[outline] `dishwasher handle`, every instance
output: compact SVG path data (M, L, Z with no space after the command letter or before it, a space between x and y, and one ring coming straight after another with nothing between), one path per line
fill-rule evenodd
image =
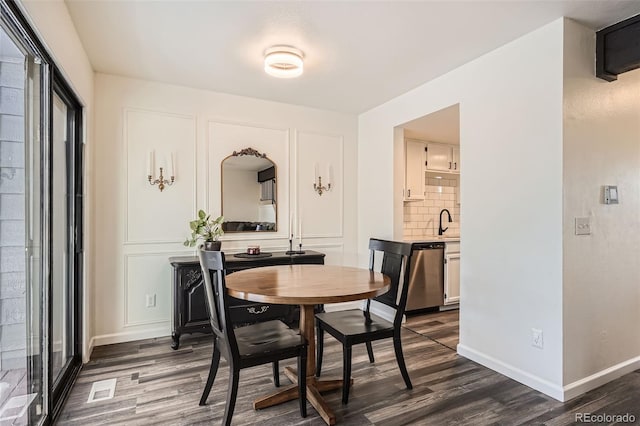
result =
M412 250L415 251L442 249L442 251L445 247L445 243L441 242L435 242L431 243L417 243L413 245Z

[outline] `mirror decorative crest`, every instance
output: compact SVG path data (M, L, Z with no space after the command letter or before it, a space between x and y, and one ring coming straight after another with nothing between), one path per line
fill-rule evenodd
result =
M235 151L221 162L222 200L222 214L225 219L223 226L224 232L276 232L277 226L276 182L277 177L276 166L266 155L252 148L246 148L239 151Z

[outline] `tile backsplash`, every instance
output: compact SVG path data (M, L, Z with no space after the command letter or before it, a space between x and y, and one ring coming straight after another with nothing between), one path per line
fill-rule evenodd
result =
M449 227L445 234L460 235L459 175L444 175L442 179L431 177L425 177L425 201L404 201L403 239L414 239L424 237L430 237L438 234L439 216L441 210L446 208L450 211L453 222L448 223L446 214L443 215L443 227Z

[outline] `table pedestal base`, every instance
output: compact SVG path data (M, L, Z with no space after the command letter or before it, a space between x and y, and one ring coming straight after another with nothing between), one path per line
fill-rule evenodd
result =
M342 388L343 384L343 380L319 380L314 376L308 376L306 385L307 389L307 399L325 421L329 425L335 425L336 421L335 415L319 392L323 392ZM261 409L299 398L297 382L298 382L297 373L291 367L285 367L284 371L286 376L291 380L293 384L278 390L270 394L255 400L253 405L254 409ZM353 385L353 379L351 379L349 385Z

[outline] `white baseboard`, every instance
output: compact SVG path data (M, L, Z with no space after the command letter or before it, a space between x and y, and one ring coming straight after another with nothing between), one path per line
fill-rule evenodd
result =
M362 301L354 301L350 302L346 302L329 304L325 304L324 307L326 312L331 312L348 310L353 309L361 309L362 305Z
M638 356L603 370L567 385L563 389L564 393L563 397L563 401L567 401L573 398L607 383L633 371L640 369L640 356Z
M370 308L370 312L381 317L389 322L393 322L395 318L396 311L388 306L378 302L374 300L372 300ZM403 318L403 323L405 322L405 318Z
M458 310L459 308L459 303L454 303L456 304L444 305L443 305L439 307L439 311L441 311Z
M462 344L458 344L457 349L457 353L462 356L489 368L528 386L545 394L559 401L564 402L574 398L605 384L633 371L640 369L640 356L622 362L562 387L505 363L492 357L481 353Z
M88 363L90 361L91 355L95 345L95 337L91 337L87 346L83 353L83 357L82 362L84 364Z
M121 343L152 338L163 337L169 336L171 334L168 327L158 327L137 331L131 331L94 336L91 340L90 347L108 345L108 344Z
M564 389L559 385L553 383L492 357L477 351L462 344L457 344L457 351L458 354L519 382L543 393L559 401L564 401Z

